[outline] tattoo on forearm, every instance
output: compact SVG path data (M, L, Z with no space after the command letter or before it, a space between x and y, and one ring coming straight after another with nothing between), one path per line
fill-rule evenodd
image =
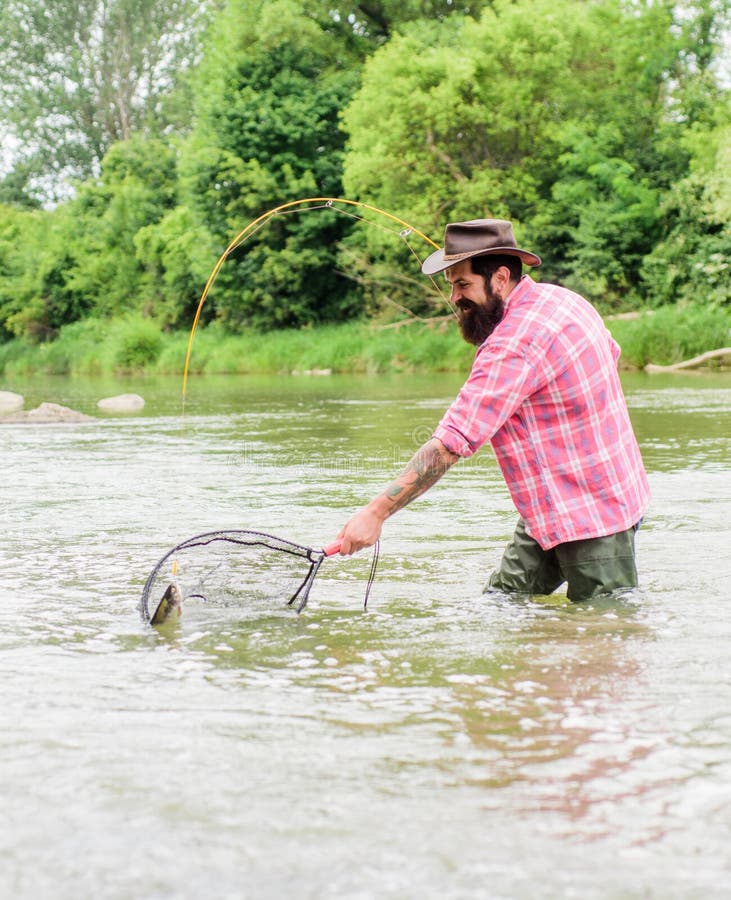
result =
M419 449L399 477L387 487L385 493L393 504L393 512L397 511L422 494L440 479L445 472L452 466L457 457L434 442L428 442Z

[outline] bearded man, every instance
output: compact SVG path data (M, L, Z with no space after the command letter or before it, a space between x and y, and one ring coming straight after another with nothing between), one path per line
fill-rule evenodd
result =
M431 254L422 265L424 275L445 272L463 338L478 347L469 377L432 435L393 482L348 521L339 534L342 554L348 555L376 542L386 519L431 487L460 458L469 457L489 441L520 517L498 569L491 575L485 590L532 595L550 594L566 581L568 598L577 601L638 586L634 536L650 499L649 486L616 369L620 351L593 306L578 294L557 285L538 283L522 272L522 265L539 266L540 257L517 247L510 222L497 219L480 219L446 225L444 247Z

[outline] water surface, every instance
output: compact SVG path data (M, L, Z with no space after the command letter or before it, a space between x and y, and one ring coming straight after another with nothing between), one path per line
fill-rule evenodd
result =
M0 636L2 807L0 881L3 896L24 897L417 898L722 898L731 885L731 618L731 377L723 375L666 377L626 376L625 387L653 489L653 505L638 538L642 596L573 607L561 594L535 602L486 601L480 589L515 526L515 512L489 450L455 467L431 492L385 524L378 574L367 613L361 609L369 556L324 562L303 615L282 608L237 610L190 605L179 624L158 632L141 624L135 607L147 574L159 557L184 537L217 528L255 528L319 548L332 539L349 514L386 483L428 434L461 382L453 376L394 378L193 378L182 418L179 379L107 381L49 378L0 386L26 394L28 408L46 399L96 415L91 424L0 426L3 455ZM100 397L132 390L148 400L141 415L102 417L95 406Z

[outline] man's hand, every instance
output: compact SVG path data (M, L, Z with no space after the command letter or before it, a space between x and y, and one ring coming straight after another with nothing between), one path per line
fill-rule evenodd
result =
M342 542L340 555L349 555L373 544L379 539L383 523L387 518L427 490L456 462L459 457L447 450L438 439L432 438L419 449L402 473L379 495L351 518L338 535Z
M381 498L379 497L355 514L347 523L338 535L342 542L340 551L341 555L350 555L366 547L372 546L380 537L382 526L386 515L382 515L374 505Z

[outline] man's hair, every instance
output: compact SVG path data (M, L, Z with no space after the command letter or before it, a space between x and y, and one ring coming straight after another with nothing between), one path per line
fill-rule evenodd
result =
M504 265L510 270L511 281L519 281L522 276L522 262L519 257L511 255L484 255L482 256L476 256L471 258L472 270L475 274L481 275L484 279L488 280L497 269Z

